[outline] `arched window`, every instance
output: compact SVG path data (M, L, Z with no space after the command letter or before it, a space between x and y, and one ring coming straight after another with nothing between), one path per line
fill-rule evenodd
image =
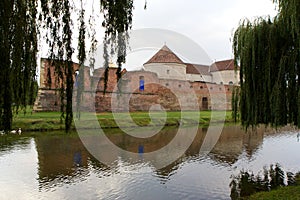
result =
M78 86L79 79L78 81L79 77L79 70L76 70L75 73L75 84L74 82L75 87L79 87Z
M144 80L144 76L140 76L139 79L139 89L140 91L144 91L144 84L145 84Z
M230 80L229 85L233 85L233 82L231 81Z

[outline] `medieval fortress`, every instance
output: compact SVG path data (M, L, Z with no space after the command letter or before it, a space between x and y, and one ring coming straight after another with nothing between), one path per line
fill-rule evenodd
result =
M91 76L89 67L85 67L84 72L84 89L81 106L84 110L100 112L123 111L147 111L150 109L162 109L170 111L189 110L231 110L232 88L239 85L239 71L234 65L233 60L226 60L213 63L210 66L183 62L174 52L164 45L153 57L144 64L142 69L137 71L129 71L123 69L121 78L118 84L116 72L118 68L111 63L109 67L107 89L104 95L104 69L100 68L96 69ZM34 108L35 111L60 111L60 98L57 86L57 80L54 68L51 64L51 60L45 59L41 59L40 80L40 86L37 99ZM74 72L74 96L76 96L76 89L78 82L77 76L79 67L77 63L73 63ZM117 86L119 83L119 91Z

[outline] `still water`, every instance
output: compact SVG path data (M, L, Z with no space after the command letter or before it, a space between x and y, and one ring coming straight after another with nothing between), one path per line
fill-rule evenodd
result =
M256 174L265 166L277 163L281 164L285 171L300 172L300 143L297 137L298 132L294 130L268 131L261 129L247 134L238 126L225 126L212 151L206 154L199 153L200 148L207 133L207 128L199 128L193 142L183 155L170 164L161 169L156 168L154 164L143 159L141 154L139 159L127 157L115 157L104 151L107 157L115 158L112 165L104 165L87 151L81 140L76 133L69 135L60 134L53 132L42 133L31 136L27 132L21 136L0 136L0 199L144 199L230 199L230 191L229 184L231 180L231 175L237 175L241 169L250 169ZM173 139L177 132L177 128L168 128L149 139L144 140L142 150L146 152L161 148ZM111 130L107 136L114 144L129 151L141 151L140 139L126 135L117 130ZM186 134L189 134L191 128L186 128ZM170 157L173 151L169 151ZM93 140L93 135L89 136Z

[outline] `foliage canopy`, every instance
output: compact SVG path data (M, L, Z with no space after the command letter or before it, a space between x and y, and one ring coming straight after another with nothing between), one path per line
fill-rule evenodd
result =
M36 21L37 7L37 2L33 1L15 0L16 1L6 0L2 0L0 3L0 49L1 54L0 59L0 129L10 130L12 124L13 110L14 108L17 113L19 108L23 108L27 105L31 105L33 104L37 89L36 76L36 64L37 42L37 25Z
M0 3L0 37L1 47L0 93L0 112L1 118L0 125L0 129L11 130L13 115L12 109L14 105L17 111L19 107L23 108L30 104L32 105L34 100L36 88L36 59L38 48L38 43L37 39L40 35L44 35L49 46L49 57L53 62L57 76L56 82L60 90L62 118L60 119L65 119L65 124L66 130L69 130L73 119L72 104L73 87L75 74L72 63L72 59L74 55L74 46L77 46L79 65L82 66L86 58L86 35L88 29L91 42L91 47L89 53L94 54L97 45L95 16L99 14L92 11L87 24L85 15L86 11L82 0L75 1L71 0L2 0ZM102 25L105 29L104 45L105 71L105 82L107 81L109 56L116 52L117 56L118 70L117 74L120 78L121 64L125 61L127 45L128 31L131 27L132 21L133 0L116 0L118 1L99 0L100 10L104 18ZM80 103L82 86L78 86L77 103ZM78 32L79 37L77 43L73 38L74 32ZM79 70L80 79L84 79L84 70ZM95 61L91 56L90 62L92 69ZM113 50L108 53L108 46Z
M241 85L239 93L239 108L235 107L233 111L235 116L240 112L241 119L243 126L255 126L259 124L270 124L274 126L279 126L291 123L300 126L300 83L298 79L300 76L300 1L296 0L275 0L278 6L278 14L274 19L268 18L259 18L252 22L244 19L235 32L233 42L233 47L235 59L235 64L240 66L240 81Z

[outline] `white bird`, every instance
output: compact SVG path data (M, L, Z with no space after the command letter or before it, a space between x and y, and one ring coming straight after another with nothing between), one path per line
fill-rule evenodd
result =
M19 136L22 132L20 127L18 130L12 130L11 133L14 134L19 134Z
M0 130L0 135L4 135L5 133L5 131L3 129L1 132Z

